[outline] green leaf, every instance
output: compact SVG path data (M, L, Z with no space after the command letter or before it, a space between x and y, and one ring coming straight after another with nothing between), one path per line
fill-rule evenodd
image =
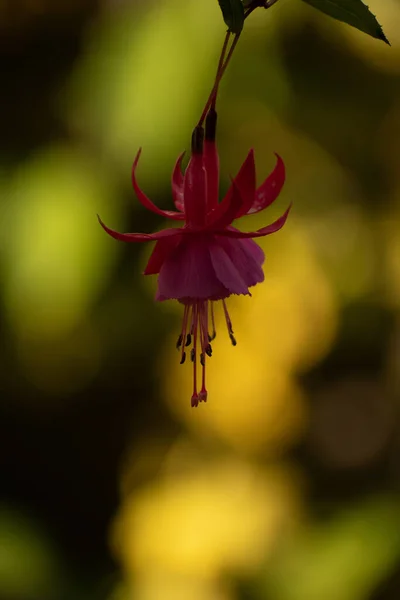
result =
M360 0L302 0L305 2L324 13L338 20L346 23L373 37L381 40L390 45L390 44L376 18L365 4Z
M225 22L231 32L235 34L239 34L242 31L244 23L244 7L241 0L218 0L223 16Z

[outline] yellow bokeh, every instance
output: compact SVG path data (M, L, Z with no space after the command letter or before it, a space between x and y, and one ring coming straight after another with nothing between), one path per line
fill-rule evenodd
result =
M285 473L282 468L260 469L246 462L227 456L223 458L200 462L196 461L188 468L173 470L171 465L146 487L125 496L113 529L113 546L129 577L141 574L164 571L185 578L195 578L205 581L211 581L225 572L252 573L274 546L283 528L290 527L296 518L298 507L293 474ZM178 455L188 449L182 446Z
M213 82L225 30L217 0L131 0L74 1L72 17L48 0L33 14L25 1L0 14L5 37L3 164L0 168L1 205L1 397L6 495L37 523L10 509L0 510L0 596L21 600L56 597L120 600L237 600L241 598L284 600L366 600L387 584L400 556L400 518L395 491L399 471L396 412L399 383L400 234L399 223L399 140L400 6L398 0L368 0L393 47L323 15L305 2L276 2L270 10L256 10L246 22L239 46L220 85L217 107L222 196L250 148L254 148L259 185L274 167L276 151L285 161L286 181L277 201L265 211L234 224L247 232L267 225L293 204L289 218L281 232L258 241L265 251L265 282L252 288L252 297L230 297L227 302L238 346L231 347L221 304L216 308L217 334L207 366L208 403L191 409L192 371L190 360L180 367L176 345L183 308L178 302L154 303L155 277L141 278L139 260L148 257L155 245L125 245L107 236L96 221L97 212L112 229L152 232L172 224L145 210L130 188L130 168L139 146L143 149L138 169L139 184L158 206L172 209L171 171L178 154L187 148Z
M301 224L292 219L277 241L262 243L267 255L265 266L266 279L263 284L255 287L252 297L229 298L228 304L238 345L234 348L230 345L221 306L217 312L217 337L213 344L213 357L207 361L207 378L209 393L208 406L200 405L194 418L190 403L192 372L190 363L181 366L174 348L174 340L170 340L166 348L164 375L166 399L174 412L187 422L190 429L207 434L212 432L237 449L254 452L267 448L281 450L298 437L304 424L305 410L301 391L296 382L295 374L313 365L327 352L334 338L336 323L336 307L334 297L326 277L316 258L313 248Z
M195 577L178 575L166 570L162 569L150 569L143 573L138 574L132 584L127 596L118 600L158 600L161 598L164 600L193 600L233 600L235 596L229 586L216 581L210 581Z

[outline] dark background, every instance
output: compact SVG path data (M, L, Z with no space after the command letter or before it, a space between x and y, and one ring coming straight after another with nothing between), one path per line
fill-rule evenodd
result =
M255 147L259 181L272 169L274 150L284 156L288 180L276 208L252 221L257 227L272 220L291 200L295 204L287 226L273 239L261 242L267 254L265 282L251 299L234 299L230 307L240 344L233 350L221 333L215 344L208 405L190 411L190 373L179 367L173 344L179 328L180 307L154 304L154 284L140 277L149 248L115 243L101 231L95 219L98 211L110 226L127 231L151 231L164 226L157 216L143 212L129 186L130 165L139 146L144 146L138 176L149 195L164 208L170 205L169 177L176 156L185 146L210 88L224 28L217 6L172 0L145 3L44 0L2 1L0 8L1 135L0 390L0 598L5 600L162 599L394 600L400 594L399 418L400 333L398 312L400 297L399 151L400 127L400 4L393 2L374 3L392 48L328 20L302 4L283 0L268 11L257 11L250 19L221 90L219 143L224 187L251 147Z

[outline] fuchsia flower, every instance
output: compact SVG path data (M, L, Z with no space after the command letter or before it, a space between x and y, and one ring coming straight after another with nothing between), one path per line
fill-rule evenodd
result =
M161 210L141 190L136 179L136 169L141 151L137 155L133 164L132 177L133 186L139 200L145 208L166 218L185 222L182 228L169 228L152 234L130 233L123 234L110 229L99 219L100 223L107 233L115 239L127 242L157 241L143 274L159 274L156 300L177 299L184 305L182 329L176 346L181 352L181 365L185 360L187 347L191 346L190 356L193 363L193 392L190 405L197 406L199 402L207 400L205 376L206 372L206 356L212 356L211 341L216 337L213 304L221 299L231 342L236 345L231 322L226 305L225 299L234 294L251 295L249 288L263 281L264 275L261 267L265 258L263 251L252 239L272 234L282 228L286 221L290 208L277 220L271 224L253 232L242 232L232 226L232 222L239 217L260 212L272 204L279 194L285 180L285 170L283 160L278 155L275 169L260 186L256 189L254 154L251 150L222 201L218 203L219 183L219 160L215 142L216 112L211 110L206 121L206 136L203 142L203 128L198 127L193 131L191 157L183 176L181 170L181 164L184 154L178 158L172 176L172 194L177 211ZM197 386L197 359L198 355L202 370L201 387L199 393Z

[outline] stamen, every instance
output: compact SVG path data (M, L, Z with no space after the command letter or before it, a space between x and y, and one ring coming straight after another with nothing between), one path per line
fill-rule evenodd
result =
M193 392L191 400L191 407L198 407L199 397L197 391L197 363L196 359L197 341L198 319L198 308L197 303L194 303L193 310L192 314L193 316L192 320L194 324L194 329L193 333L194 337L193 346L191 353L191 357L193 361Z
M226 321L228 332L231 342L233 346L236 346L237 344L236 338L234 337L233 332L232 324L226 305L225 300L222 300L223 304L223 307Z
M215 321L214 314L214 306L212 301L210 301L211 323L212 321L212 331L211 336L209 333L208 336L208 341L210 342L215 339L216 335Z
M192 335L194 334L194 330L195 322L194 324L195 318L195 312L194 307L193 305L192 312L191 322L190 331L190 335Z
M184 363L186 358L186 354L184 350L184 346L182 345L182 341L186 338L186 334L188 322L188 320L190 313L190 307L189 305L185 305L184 313L183 318L182 331L179 337L180 345L179 343L178 349L181 345L181 359L180 364Z
M208 301L203 301L199 309L199 320L201 336L201 341L202 351L203 353L208 342Z
M183 337L182 333L181 333L178 338L176 344L176 348L178 349L180 348L182 343Z
M228 331L231 335L233 333L232 324L226 305L224 298L222 301L223 305L224 312L228 330Z
M200 362L202 366L202 386L198 396L199 402L207 402L207 392L205 384L206 374L206 355L211 356L212 351L211 346L208 340L208 301L201 303L199 320L200 324L201 342L202 350L200 356Z
M183 318L182 331L178 339L177 347L181 349L181 365L186 361L186 353L185 348L192 344L190 351L190 359L193 364L193 393L191 399L191 407L197 407L200 402L207 402L207 392L205 382L206 356L212 357L212 348L210 341L212 338L208 332L209 322L209 300L203 301L194 301L190 304L185 305ZM200 392L197 392L197 355L202 368L202 384ZM213 337L215 337L215 323L212 303L211 306L211 316L213 331ZM200 346L199 352L197 349L198 343ZM191 330L188 332L189 326Z

